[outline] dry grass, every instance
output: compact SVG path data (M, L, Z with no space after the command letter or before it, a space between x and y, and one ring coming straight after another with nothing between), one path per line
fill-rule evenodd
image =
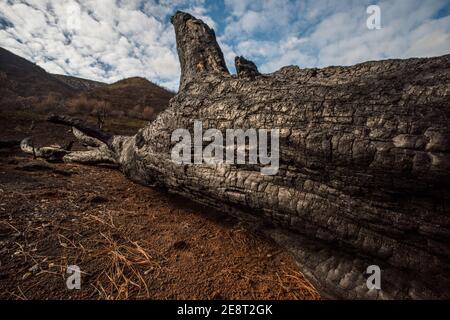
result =
M296 268L295 264L288 254L263 237L251 232L242 223L224 222L224 216L215 217L210 213L199 213L199 208L185 208L186 200L179 203L147 188L133 184L114 171L106 169L60 164L76 173L66 180L43 172L11 171L9 183L0 189L0 233L8 239L0 248L4 278L0 278L0 286L4 289L1 298L20 299L53 298L60 299L244 299L319 299L317 293ZM66 283L68 265L79 265L83 274L81 290L67 290ZM107 195L107 201L99 203L89 201L99 195ZM46 186L33 187L29 185L33 181L46 181ZM19 182L22 176L26 178L25 183ZM181 248L176 243L186 243Z
M135 298L151 298L148 288L147 281L144 277L149 270L162 269L157 259L156 259L136 241L132 241L127 237L115 237L119 240L114 239L112 233L116 234L120 231L114 223L113 217L108 210L103 220L101 217L91 214L87 216L87 220L91 220L95 223L99 223L105 226L110 230L106 233L100 232L102 239L99 243L101 247L88 253L92 258L108 257L107 266L104 271L97 276L95 282L92 286L97 290L100 299L106 299L111 300Z
M151 298L148 288L147 281L144 277L146 271L160 267L150 254L137 243L129 240L124 244L120 244L115 241L109 235L101 234L105 241L105 249L99 250L93 253L95 255L101 255L106 254L109 258L109 267L98 276L94 286L97 290L101 299L129 299L130 297L137 298ZM105 277L107 281L100 280Z
M156 274L157 277L162 268L160 262L164 260L163 255L144 248L138 241L133 241L121 230L121 226L117 227L111 210L105 210L102 216L91 214L86 215L84 221L89 229L94 224L100 224L107 228L105 232L100 232L101 239L97 243L97 248L86 252L89 259L105 259L104 264L106 268L96 276L94 283L92 285L98 293L98 298L110 300L127 299L149 299L151 296L148 287L149 277L146 277L150 271Z

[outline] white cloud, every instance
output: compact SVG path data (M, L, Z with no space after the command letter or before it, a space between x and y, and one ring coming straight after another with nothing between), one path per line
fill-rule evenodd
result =
M186 5L186 1L141 1L89 0L78 2L74 0L63 0L59 1L41 0L12 1L0 0L0 15L14 26L0 29L0 45L35 62L50 72L64 73L101 81L112 82L128 76L142 76L173 89L177 89L179 74L179 63L176 51L175 36L168 17L175 12L175 5ZM215 24L202 6L203 0L187 3L186 10L198 15L210 24Z
M436 13L449 3L445 0L393 0L373 1L369 0L353 1L308 0L295 2L289 1L224 0L231 14L227 21L227 26L222 41L228 44L228 51L234 51L256 61L263 72L272 72L285 65L294 64L304 67L321 67L331 65L349 65L369 60L379 60L389 58L401 58L434 56L450 53L450 16L439 19L435 18ZM382 16L382 30L369 30L366 26L367 15L366 10L367 6L374 3L380 4Z
M0 23L4 20L11 24L0 29L0 45L39 64L50 72L65 73L102 81L110 82L131 76L142 76L173 89L177 89L180 72L173 29L168 18L179 8L203 20L215 30L229 68L233 70L235 55L242 55L255 61L262 72L273 72L285 65L296 64L302 67L319 67L331 65L348 65L368 60L432 56L450 53L450 16L435 18L438 11L448 4L448 0L304 0L300 1L280 0L224 0L223 10L212 17L212 7L218 4L201 0L0 0ZM382 30L368 30L366 26L366 7L371 4L380 4Z

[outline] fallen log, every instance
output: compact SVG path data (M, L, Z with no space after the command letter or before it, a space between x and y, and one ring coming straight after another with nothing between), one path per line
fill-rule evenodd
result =
M236 58L238 75L230 75L213 31L206 24L186 13L178 12L172 17L181 67L180 91L156 120L131 137L109 135L100 131L93 131L68 117L54 116L51 121L73 126L101 141L126 176L142 184L162 186L170 191L230 213L248 222L292 252L305 276L312 282L324 297L340 298L387 299L423 298L442 299L450 297L450 212L448 206L450 198L450 55L435 58L377 61L364 63L349 67L330 67L322 69L301 69L295 66L285 67L271 74L261 75L254 64L242 58ZM278 173L274 175L261 175L261 164L179 164L171 160L171 135L176 129L183 128L193 131L195 120L202 121L203 129L216 128L222 132L230 128L248 129L253 128L280 129L280 161ZM381 289L368 288L366 269L372 265L381 267Z

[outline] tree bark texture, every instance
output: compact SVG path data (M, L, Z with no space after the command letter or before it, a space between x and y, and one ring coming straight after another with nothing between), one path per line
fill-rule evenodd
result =
M321 69L301 69L296 66L285 67L271 74L261 75L253 63L241 57L236 58L237 75L230 75L213 31L204 23L188 14L179 11L172 17L182 71L179 93L171 100L170 105L159 117L132 137L113 136L76 128L103 141L126 176L142 184L159 186L212 207L218 208L245 220L292 252L301 270L324 297L375 299L410 298L450 298L450 292L450 70L450 55L432 58L368 62L349 67L329 67ZM177 164L171 161L171 133L178 128L193 130L194 119L202 121L204 130L215 127L223 132L230 128L246 129L251 128L280 129L280 169L277 175L270 176L260 175L260 165L194 164ZM366 268L377 264L381 269L381 290L368 289Z

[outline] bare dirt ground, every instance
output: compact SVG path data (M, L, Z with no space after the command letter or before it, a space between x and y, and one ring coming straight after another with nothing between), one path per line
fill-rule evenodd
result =
M0 151L0 299L318 299L319 295L298 270L293 258L271 241L249 230L233 218L193 203L185 199L133 183L112 167L94 167L72 164L50 164L23 154L17 149ZM61 143L68 138L67 129L38 122L33 133L41 143L49 143L59 134ZM2 131L0 138L23 138L29 122L0 116ZM82 271L81 290L67 290L67 265L78 265Z

